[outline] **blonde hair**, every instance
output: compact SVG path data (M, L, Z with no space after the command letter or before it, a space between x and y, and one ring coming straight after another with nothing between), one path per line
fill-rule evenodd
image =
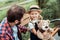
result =
M40 14L38 17L38 20L43 20L43 18ZM29 14L33 11L28 11L27 14L31 15ZM40 10L35 10L40 13L43 11L40 12Z
M43 20L43 18L40 14L38 19L40 20Z

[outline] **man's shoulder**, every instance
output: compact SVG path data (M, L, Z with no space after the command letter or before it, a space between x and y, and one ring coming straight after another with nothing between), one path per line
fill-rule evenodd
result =
M2 25L1 23L0 26Z
M3 25L1 23L0 26L0 31Z
M8 23L3 23L5 24L0 24L0 27L4 27L7 26Z
M7 22L7 17L5 17L1 22L1 24L3 24Z
M6 29L3 24L0 24L0 36L6 33Z
M4 24L0 24L0 31L6 31L6 29L8 26L8 24L6 23Z
M2 24L0 24L0 30L5 26Z

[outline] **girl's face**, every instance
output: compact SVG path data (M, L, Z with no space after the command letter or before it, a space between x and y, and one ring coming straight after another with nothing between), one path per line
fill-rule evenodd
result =
M30 13L30 17L33 21L34 20L38 19L39 15L39 12L37 11L33 11Z

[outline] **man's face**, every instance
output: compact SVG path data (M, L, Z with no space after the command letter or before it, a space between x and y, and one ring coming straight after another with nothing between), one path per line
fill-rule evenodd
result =
M39 15L39 12L37 11L32 11L30 14L31 19L35 20L38 19Z

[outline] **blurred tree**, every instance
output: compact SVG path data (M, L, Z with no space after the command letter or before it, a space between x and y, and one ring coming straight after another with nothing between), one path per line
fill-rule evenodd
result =
M46 7L46 3L50 0L36 0L38 3L39 7L43 8Z
M60 11L57 10L60 10L58 7L59 7L60 7L59 5L60 5L59 2L60 4L60 1L56 0L37 0L39 1L35 0L39 3L38 4L41 8L43 10L42 15L44 19L54 19L58 18Z
M60 18L60 0L57 0L58 9L57 13L57 17Z

